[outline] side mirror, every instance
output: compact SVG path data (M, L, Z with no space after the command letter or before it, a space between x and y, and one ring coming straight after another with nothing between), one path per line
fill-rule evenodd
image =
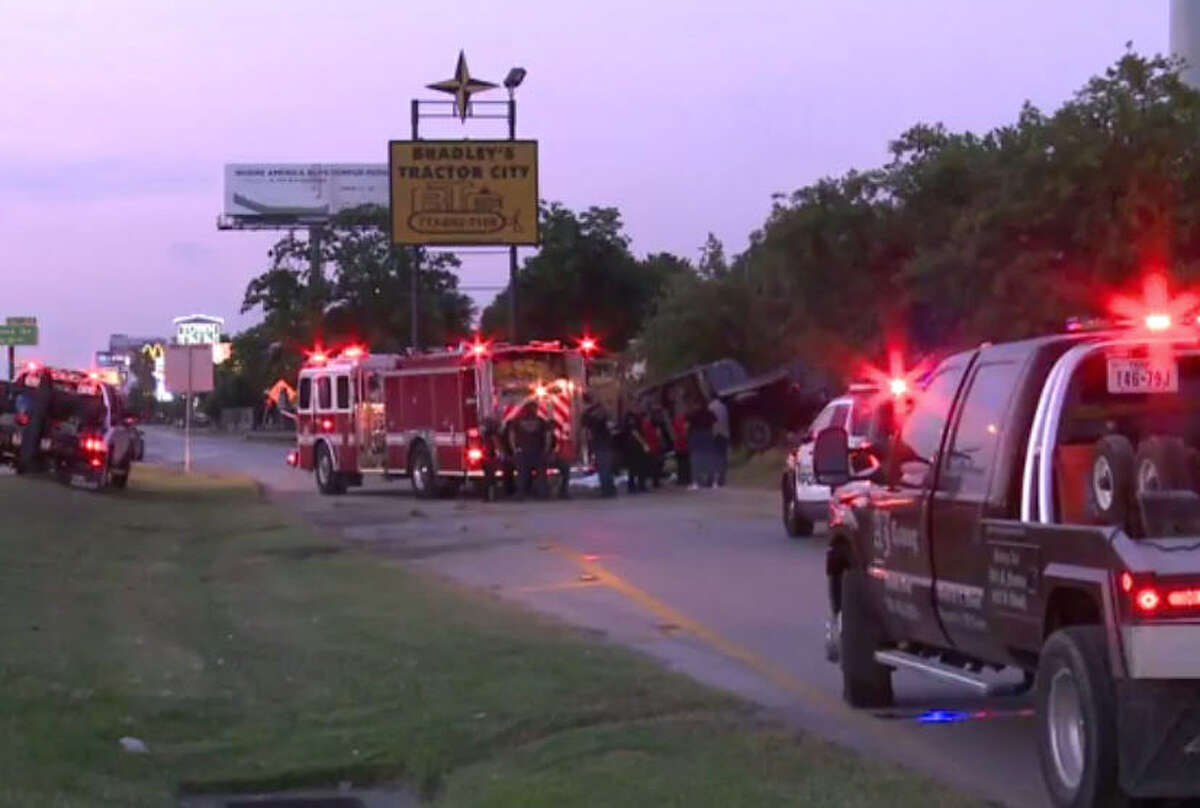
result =
M850 478L850 463L847 431L840 427L830 426L816 435L813 451L813 466L815 479L821 484L835 488L848 482Z

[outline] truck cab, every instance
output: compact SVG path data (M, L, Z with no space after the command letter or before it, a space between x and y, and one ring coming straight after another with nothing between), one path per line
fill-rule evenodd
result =
M1200 342L1195 334L1138 329L1060 335L981 347L948 357L931 372L898 419L880 478L850 482L847 434L835 427L820 432L813 450L816 479L835 487L827 562L831 608L829 653L842 667L844 698L855 707L885 707L893 702L891 672L902 667L986 692L994 689L985 669L1018 668L1034 692L1042 773L1055 806L1109 805L1118 793L1130 799L1200 796Z

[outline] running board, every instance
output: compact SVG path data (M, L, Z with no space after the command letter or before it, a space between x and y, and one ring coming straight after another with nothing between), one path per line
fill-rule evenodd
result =
M897 668L905 668L972 689L981 695L987 695L993 692L993 687L985 680L959 668L932 659L901 651L889 650L875 652L875 659L878 663Z

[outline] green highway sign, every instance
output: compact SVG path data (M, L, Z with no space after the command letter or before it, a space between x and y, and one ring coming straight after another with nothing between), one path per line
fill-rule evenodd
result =
M8 317L3 325L0 325L0 345L17 346L36 346L38 342L38 325L35 317Z

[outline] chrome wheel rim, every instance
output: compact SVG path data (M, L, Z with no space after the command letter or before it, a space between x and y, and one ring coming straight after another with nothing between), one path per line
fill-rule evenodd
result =
M1093 489L1097 503L1103 511L1107 511L1111 508L1114 498L1115 481L1111 465L1106 457L1101 456L1096 459L1093 470Z
M1141 463L1138 469L1138 492L1154 491L1158 491L1162 489L1162 483L1157 466L1154 462L1147 460Z
M1077 790L1082 782L1085 765L1085 724L1078 684L1074 675L1069 669L1064 668L1055 673L1051 682L1047 710L1048 731L1052 761L1058 778L1063 785L1073 792Z

